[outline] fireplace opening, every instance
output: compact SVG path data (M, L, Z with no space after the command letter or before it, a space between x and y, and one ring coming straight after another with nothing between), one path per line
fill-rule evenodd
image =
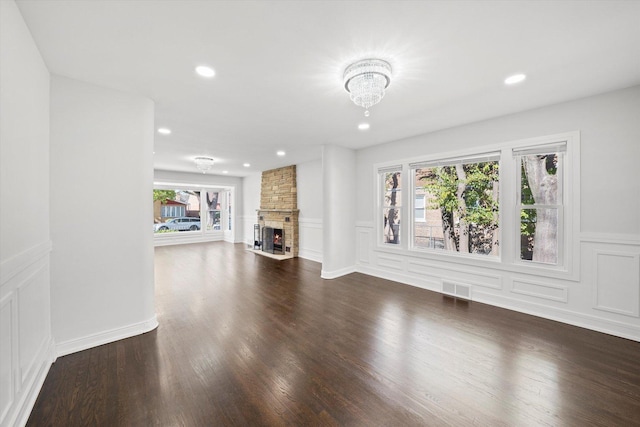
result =
M285 243L284 236L284 230L280 228L274 228L266 226L263 228L262 251L274 254L284 254Z

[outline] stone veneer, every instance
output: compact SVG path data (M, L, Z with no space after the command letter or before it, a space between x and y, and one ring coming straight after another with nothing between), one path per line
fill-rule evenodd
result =
M297 257L299 245L299 227L298 223L299 211L297 208L297 198L296 165L285 167L262 172L261 191L261 197L260 208L257 213L258 217L258 221L261 231L264 226L269 226L275 228L280 228L284 230L285 244L285 254Z

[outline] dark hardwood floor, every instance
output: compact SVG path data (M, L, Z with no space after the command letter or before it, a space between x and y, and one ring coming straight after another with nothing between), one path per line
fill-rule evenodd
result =
M59 358L50 370L29 421L29 426L102 426L333 425L392 426L424 425L537 426L625 426L640 425L640 343L481 304L451 299L440 294L356 273L334 280L320 279L320 264L302 259L276 261L245 251L242 246L219 242L156 248L156 306L160 327L152 332Z

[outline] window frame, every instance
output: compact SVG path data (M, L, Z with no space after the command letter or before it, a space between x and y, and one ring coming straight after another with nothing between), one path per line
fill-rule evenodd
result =
M154 242L175 241L176 243L192 241L203 241L223 239L227 235L232 235L234 232L234 227L231 220L225 217L228 211L226 204L225 198L220 199L221 207L218 211L220 212L220 229L215 229L207 230L206 226L208 218L209 212L206 201L206 192L217 192L222 195L228 192L235 193L235 187L231 186L217 186L197 184L158 182L154 182L153 190L164 190L191 191L200 193L200 229L192 231L188 230L172 233L160 233L154 232ZM226 230L223 224L231 224L231 230ZM186 207L184 216L186 216ZM202 200L205 196L205 201Z
M579 280L580 266L579 234L580 230L580 131L573 131L557 134L511 141L452 152L445 152L378 163L373 164L375 200L375 210L373 227L376 243L373 247L373 252L389 252L428 260L448 262L469 266L486 267L500 270L575 281ZM412 165L461 157L472 158L486 152L500 152L499 201L499 234L500 249L499 256L493 257L477 254L463 254L455 252L411 247L414 240L413 222L415 211L415 186ZM542 264L520 259L520 243L515 241L520 237L520 214L515 215L519 181L517 177L520 172L513 150L563 143L567 146L563 158L564 163L562 172L563 228L559 234L558 265ZM383 244L383 212L384 182L380 172L396 169L401 172L402 182L401 224L409 224L401 227L400 244Z

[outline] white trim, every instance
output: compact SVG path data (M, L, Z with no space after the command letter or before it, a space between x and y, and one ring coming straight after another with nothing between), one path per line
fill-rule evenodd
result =
M52 249L52 244L51 240L48 240L35 245L30 248L7 259L2 261L0 265L0 286L4 285L15 276L36 262L50 253Z
M580 241L588 243L603 243L608 244L631 245L640 246L640 235L637 234L635 235L608 233L584 232L580 234Z
M575 281L580 280L580 241L579 236L580 222L580 134L576 131L506 142L454 152L433 154L397 161L373 164L375 218L373 224L375 240L372 246L373 252L385 252L466 265L510 271L546 277ZM410 165L448 158L460 158L471 157L476 153L494 152L501 149L500 168L500 255L495 257L412 247L412 237L408 230L412 228L413 206L407 195L415 193L414 185L409 179L413 180ZM521 262L515 252L520 244L515 240L519 238L519 212L516 216L510 207L517 205L515 194L516 188L511 178L520 176L512 151L523 147L529 149L537 145L561 142L567 146L567 154L564 158L563 177L563 198L565 222L559 238L559 261L562 265L533 264L529 262ZM397 170L399 162L402 166L402 191L405 195L400 203L401 223L410 225L401 227L400 244L382 244L382 201L383 187L381 171Z
M66 355L84 350L138 335L152 331L158 327L158 322L155 315L147 320L133 324L93 334L59 343L56 346L56 354L58 358Z
M640 327L631 324L586 314L573 311L562 308L507 297L500 295L486 293L476 290L474 293L474 301L483 303L502 308L568 324L640 342Z
M348 267L347 267L332 271L327 271L323 269L321 271L321 278L326 279L333 279L356 272L356 266L350 266Z
M314 250L310 249L305 249L299 248L298 257L320 263L322 263L323 255L321 251Z
M6 424L1 425L13 426L25 426L31 414L32 410L52 364L55 359L55 355L53 351L54 345L53 340L49 340L48 344L41 347L42 354L38 355L37 359L42 360L36 373L32 378L19 392L20 398L17 403L13 402L7 415L11 413L11 408L15 411Z

